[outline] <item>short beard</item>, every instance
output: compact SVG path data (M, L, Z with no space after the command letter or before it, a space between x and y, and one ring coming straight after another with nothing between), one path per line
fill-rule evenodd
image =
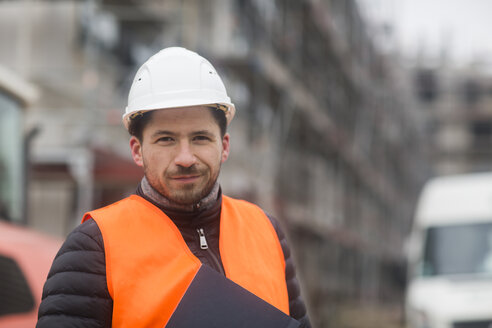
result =
M160 194L179 205L193 205L198 203L209 194L215 185L216 179L210 185L208 184L201 190L195 190L191 185L189 189L184 189L177 191L173 192L170 194L164 191L158 190Z
M147 173L144 165L144 173L150 185L162 196L172 202L179 205L185 206L190 205L194 205L198 203L204 198L209 195L216 183L220 172L220 167L216 176L211 178L207 184L201 190L197 190L194 186L190 185L188 189L184 189L173 192L170 192L164 188L159 184L155 184L152 182L159 179L152 179ZM196 169L197 168L193 166L189 168L179 167L178 171L173 174L181 174L185 175L188 174L201 173Z

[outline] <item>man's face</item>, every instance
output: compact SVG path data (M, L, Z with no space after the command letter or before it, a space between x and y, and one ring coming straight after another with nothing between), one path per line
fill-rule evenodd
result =
M152 113L152 120L144 127L142 141L140 141L135 137L131 137L130 144L133 158L136 164L143 167L145 175L152 187L169 200L182 204L195 204L208 194L213 187L218 177L221 165L227 159L229 152L229 137L227 133L222 139L219 127L210 110L204 107L191 107L189 108L181 108L157 110Z

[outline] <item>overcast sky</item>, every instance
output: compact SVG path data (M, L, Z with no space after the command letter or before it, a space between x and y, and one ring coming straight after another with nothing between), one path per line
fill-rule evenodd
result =
M437 55L444 46L448 49L451 60L461 63L470 61L479 58L490 62L492 57L492 0L359 0L362 8L368 16L381 22L386 22L393 26L393 31L396 45L406 54L416 54L419 48L429 55Z

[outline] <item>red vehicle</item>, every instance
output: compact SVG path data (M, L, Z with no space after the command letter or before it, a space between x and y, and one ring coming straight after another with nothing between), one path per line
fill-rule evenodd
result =
M0 221L0 328L32 328L36 325L38 308L40 303L43 286L54 257L61 245L62 241L25 228L2 221Z

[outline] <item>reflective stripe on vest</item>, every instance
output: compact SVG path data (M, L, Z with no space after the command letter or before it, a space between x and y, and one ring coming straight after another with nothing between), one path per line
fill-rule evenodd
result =
M192 254L174 223L159 209L139 196L133 195L112 205L87 213L82 222L92 217L97 223L103 236L106 260L106 273L108 289L113 301L113 327L164 327L173 313L201 265L199 259ZM285 278L285 265L283 253L276 233L269 219L260 208L253 204L223 196L222 201L219 244L220 253L226 276L230 279L289 315L288 293Z

